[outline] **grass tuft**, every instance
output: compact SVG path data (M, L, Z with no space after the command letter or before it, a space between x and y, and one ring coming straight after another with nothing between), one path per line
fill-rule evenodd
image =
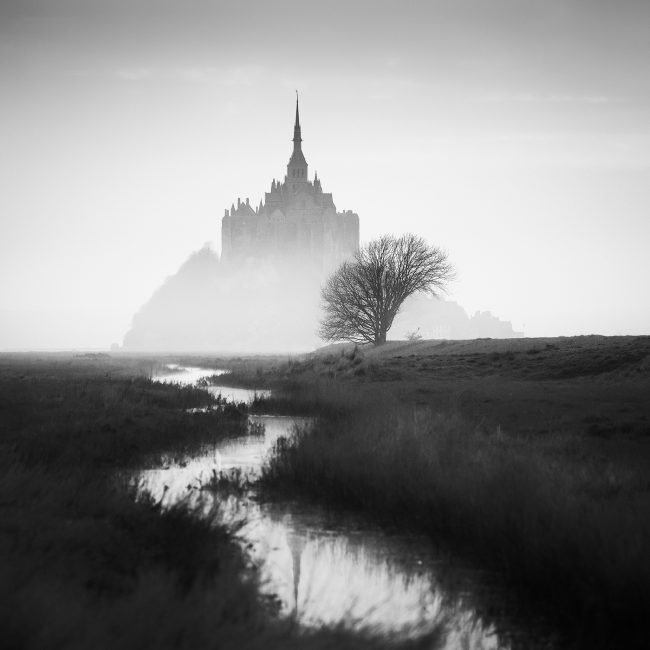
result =
M3 649L139 649L143 648L200 650L210 648L381 648L382 643L338 630L299 631L274 617L277 604L259 594L256 574L231 535L215 518L201 518L202 504L193 509L185 503L166 509L147 495L139 494L128 477L129 471L154 463L163 456L194 454L201 445L221 437L245 433L247 413L242 407L223 408L209 394L189 387L151 382L148 377L157 362L134 358L119 360L96 355L31 357L18 355L0 358L0 618ZM186 409L216 406L205 413L188 414Z
M650 482L647 475L586 453L579 438L573 435L520 436L504 433L500 427L487 431L453 411L439 412L398 402L392 394L374 387L321 383L304 384L288 398L296 409L303 404L311 414L320 416L316 425L299 433L293 440L279 440L262 478L267 488L294 490L333 504L365 510L393 523L421 530L453 544L483 565L496 568L533 608L541 608L582 647L611 647L612 639L625 640L626 647L641 647L650 600Z

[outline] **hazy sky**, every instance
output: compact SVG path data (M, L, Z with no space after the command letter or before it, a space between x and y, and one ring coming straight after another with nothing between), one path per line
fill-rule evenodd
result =
M25 347L101 347L122 339L134 312L192 251L209 241L219 250L222 211L240 196L256 205L274 177L282 179L291 150L295 87L300 90L304 155L340 209L352 209L360 215L362 241L385 232L414 232L448 249L459 275L449 294L470 312L488 309L533 336L590 333L650 333L650 2L643 0L495 0L236 2L197 0L0 0L0 318L28 318L19 343L0 340L0 349L19 344Z

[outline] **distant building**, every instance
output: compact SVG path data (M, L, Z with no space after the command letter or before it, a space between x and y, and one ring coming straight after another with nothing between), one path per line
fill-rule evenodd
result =
M321 315L320 288L325 273L357 251L359 244L359 218L354 212L337 212L331 194L323 192L319 178L308 180L308 167L303 151L297 100L292 153L283 182L274 181L257 209L240 200L227 211L222 221L222 256L205 247L191 255L174 276L168 277L134 316L131 328L124 337L123 349L154 352L193 352L238 353L303 352L318 346L317 329ZM518 336L509 325L485 312L470 318L458 304L417 294L407 300L390 333L397 338L413 336L458 339L478 336L507 337ZM4 323L0 311L0 340Z
M312 265L323 271L330 270L355 253L359 244L359 216L351 211L337 212L331 193L323 192L321 182L315 174L313 182L308 179L308 166L301 147L302 143L298 101L296 97L296 110L292 153L287 166L287 173L283 182L273 180L271 187L257 208L251 207L248 197L243 203L240 199L227 210L222 220L222 260L228 264L251 259L276 259L284 261L297 261Z

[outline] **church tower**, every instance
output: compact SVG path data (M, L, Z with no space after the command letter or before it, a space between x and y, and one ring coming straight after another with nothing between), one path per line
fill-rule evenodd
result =
M293 143L294 147L287 168L287 175L285 180L289 185L293 191L297 191L302 187L308 184L308 166L301 148L301 129L299 119L299 104L298 95L296 92L296 108Z
M301 147L302 142L299 112L299 100L296 92L296 100L293 148L284 181L273 180L270 187L256 209L248 200L237 199L230 209L226 209L222 222L222 259L234 263L270 259L285 267L289 263L300 269L319 269L320 273L328 272L356 253L359 242L359 219L357 214L351 211L338 212L330 192L324 192L321 181L316 175L312 182L308 177L308 166Z

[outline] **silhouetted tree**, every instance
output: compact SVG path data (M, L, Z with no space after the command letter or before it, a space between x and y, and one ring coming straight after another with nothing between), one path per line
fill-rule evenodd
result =
M361 248L352 260L341 265L328 279L321 292L324 314L319 332L320 337L328 341L343 340L381 344L386 343L386 335L406 298L417 292L423 291L436 295L437 290L444 291L447 283L453 276L453 267L449 262L446 253L439 248L430 246L420 237L410 234L399 237L385 235Z

